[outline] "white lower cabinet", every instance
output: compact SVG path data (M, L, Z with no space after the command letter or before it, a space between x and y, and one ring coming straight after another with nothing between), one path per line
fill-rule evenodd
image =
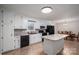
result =
M29 44L33 44L39 42L43 41L42 40L42 34L40 33L36 34L29 35Z
M15 36L15 41L14 39L15 45L15 49L20 48L20 36Z
M42 34L40 33L36 34L33 34L29 35L29 44L32 44L37 43L42 41ZM15 43L14 47L15 45L14 49L16 49L20 48L21 43L20 38L22 36L15 36L14 45ZM27 42L26 41L26 43L27 43Z

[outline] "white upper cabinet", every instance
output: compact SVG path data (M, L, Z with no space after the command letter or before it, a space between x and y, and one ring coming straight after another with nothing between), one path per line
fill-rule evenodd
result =
M15 29L27 29L27 19L25 17L21 16L15 16L15 18L14 25Z
M14 28L17 29L21 29L22 26L20 25L22 24L21 21L21 17L19 16L15 16L14 24Z
M27 29L27 30L30 30L28 29L29 23L34 23L34 29L40 29L40 22L34 19L23 16L19 16L17 15L15 16L14 27L15 27L15 29ZM29 22L30 21L30 22ZM32 22L31 22L32 21Z
M22 25L23 30L24 29L28 29L28 21L26 17L22 17L22 21L21 19Z
M34 29L40 29L40 25L39 21L36 21L34 25Z

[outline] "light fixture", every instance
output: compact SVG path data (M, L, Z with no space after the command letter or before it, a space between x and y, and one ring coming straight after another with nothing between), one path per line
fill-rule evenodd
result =
M48 7L43 7L41 10L41 12L47 14L52 12L52 8L47 6Z

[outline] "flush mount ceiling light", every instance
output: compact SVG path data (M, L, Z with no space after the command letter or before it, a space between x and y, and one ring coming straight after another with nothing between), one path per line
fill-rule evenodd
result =
M41 12L47 14L52 12L52 8L50 7L43 7L41 10Z

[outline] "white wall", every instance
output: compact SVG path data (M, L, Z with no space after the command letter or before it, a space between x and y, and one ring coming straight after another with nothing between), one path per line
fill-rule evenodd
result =
M79 18L77 17L75 18L63 19L61 22L61 20L58 22L56 23L55 21L55 33L57 33L57 31L72 31L72 32L77 34L79 31L79 19L78 21Z

